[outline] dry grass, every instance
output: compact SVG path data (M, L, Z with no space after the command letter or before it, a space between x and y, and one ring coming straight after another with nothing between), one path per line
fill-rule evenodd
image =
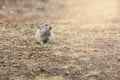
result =
M3 18L7 18L8 16L6 13L0 10L0 18L2 19Z
M45 14L42 11L40 15L38 12L21 14L22 15L16 16L17 15L2 18L0 21L0 80L119 80L120 78L120 45L120 29L119 25L120 25L118 22L114 23L113 22L103 23L96 23L98 22L88 23L86 18L85 24L79 22L80 20L76 21L76 19L70 20L64 19L64 16L62 20L60 15L57 20L55 17L51 16L52 15L59 16L57 15L49 12L45 11L47 14ZM53 26L53 31L55 34L56 43L54 44L46 44L42 45L36 44L36 42L34 38L35 33L37 24L45 24L46 22L51 24L52 28ZM30 2L29 6L32 6L31 2ZM28 4L28 3L24 5L24 6ZM48 15L48 12L50 15ZM46 9L47 10L50 8Z
M6 75L6 77L14 76L18 76L18 78L14 77L14 80L20 80L18 75L24 75L28 78L30 78L34 79L37 75L42 74L46 74L50 76L54 76L59 75L63 76L64 78L68 80L73 79L80 80L78 79L85 80L87 79L92 80L102 79L104 80L112 78L112 80L116 80L119 79L119 60L120 40L119 29L120 31L119 25L111 24L92 24L77 26L80 24L54 24L53 29L53 31L56 35L56 44L48 44L42 45L36 44L34 37L35 32L36 28L35 26L31 28L30 26L23 23L24 26L10 27L1 27L0 34L0 43L1 49L0 47L1 59L1 69L0 71L4 76L1 77L1 79L4 79ZM51 80L49 79L44 79L47 80Z

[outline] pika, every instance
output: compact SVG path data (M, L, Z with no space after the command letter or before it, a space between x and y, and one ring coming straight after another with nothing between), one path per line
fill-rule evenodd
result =
M43 26L38 25L37 27L37 30L35 36L35 40L36 38L37 43L43 44L44 43L54 43L54 35L52 31L52 27L47 24L46 24Z

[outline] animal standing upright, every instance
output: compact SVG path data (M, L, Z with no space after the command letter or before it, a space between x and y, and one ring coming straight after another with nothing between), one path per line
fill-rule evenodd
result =
M35 38L37 42L38 43L42 44L45 43L53 43L54 41L54 35L52 31L52 27L46 24L47 25L42 26L38 25L37 28L36 35L35 33Z

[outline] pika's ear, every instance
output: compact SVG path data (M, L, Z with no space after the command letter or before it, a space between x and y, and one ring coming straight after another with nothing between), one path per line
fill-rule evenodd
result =
M41 26L39 25L37 25L37 29L41 29Z
M50 25L50 30L52 30L52 27Z
M39 24L38 26L37 24L37 28L40 28Z

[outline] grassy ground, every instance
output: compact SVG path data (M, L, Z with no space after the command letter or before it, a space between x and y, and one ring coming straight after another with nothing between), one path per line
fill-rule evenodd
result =
M42 14L37 14L37 12L31 13L25 13L21 16L17 15L11 16L1 11L0 14L1 18L0 23L0 80L120 80L120 47L120 31L119 22L115 23L111 22L107 23L93 23L95 24L89 23L83 24L77 21L67 20L60 19L56 21L56 17L52 18L54 16L51 14L48 20L48 16L44 15L44 11L40 13ZM37 24L44 24L46 23L51 23L52 27L53 27L53 31L55 34L56 43L54 44L48 44L42 45L36 44L36 42L34 38L35 33ZM10 10L5 10L8 11Z

